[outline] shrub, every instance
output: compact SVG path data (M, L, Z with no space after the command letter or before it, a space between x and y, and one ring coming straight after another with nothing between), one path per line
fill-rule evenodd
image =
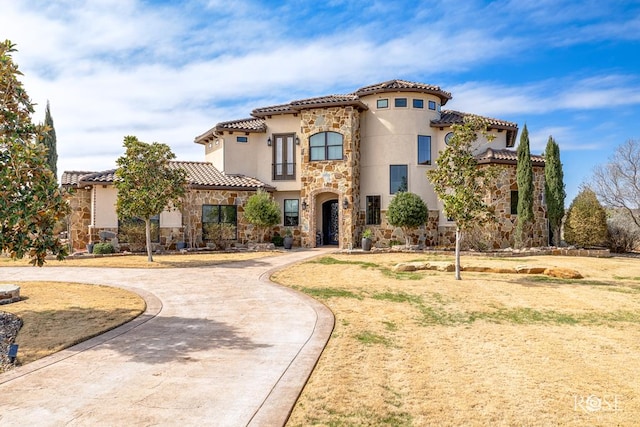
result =
M567 217L564 230L564 236L567 243L581 247L598 246L604 246L608 241L608 236L606 212L591 189L585 187L576 197L572 202L567 213Z
M244 217L245 221L255 226L258 231L258 239L261 244L263 241L265 232L267 228L279 223L281 218L280 207L276 201L272 199L270 194L260 188L255 194L248 198L244 208Z
M272 238L271 241L276 247L280 247L284 246L284 239L280 234L276 232Z
M107 242L101 242L95 244L93 250L93 254L110 254L115 252L114 246L111 243Z
M427 220L428 212L427 206L419 196L413 193L407 192L397 192L389 204L387 214L387 219L390 225L402 228L407 247L410 245L410 240L409 231L425 224Z
M613 211L607 221L607 224L609 236L609 248L612 252L621 253L635 251L640 245L640 230L629 215L621 211Z
M215 244L216 248L224 250L228 248L231 242L236 239L236 227L234 224L224 223L206 223L204 226L204 233L207 241Z

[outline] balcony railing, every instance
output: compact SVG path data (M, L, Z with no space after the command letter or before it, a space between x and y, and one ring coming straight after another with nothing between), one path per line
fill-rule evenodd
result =
M276 163L272 164L273 180L295 180L296 176L296 163Z

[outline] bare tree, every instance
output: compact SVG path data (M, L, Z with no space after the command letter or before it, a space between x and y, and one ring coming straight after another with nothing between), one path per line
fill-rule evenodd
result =
M636 226L640 228L640 140L628 140L627 142L619 146L606 164L597 166L594 170L594 174L591 186L601 202L606 206L612 208L619 208L627 212Z

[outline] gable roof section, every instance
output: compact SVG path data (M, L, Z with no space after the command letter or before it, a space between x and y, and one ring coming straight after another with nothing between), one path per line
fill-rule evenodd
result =
M482 153L475 156L478 164L507 164L516 165L518 160L516 151L503 149L497 150L489 148ZM543 156L539 155L531 155L531 159L533 166L538 166L545 167L545 160Z
M449 127L455 124L464 124L464 117L478 117L486 121L490 128L490 129L505 130L507 131L507 147L513 147L515 144L515 140L518 129L518 125L515 123L493 118L462 112L451 110L442 110L440 119L434 120L431 121L430 126L442 128Z
M168 163L171 168L185 170L187 174L187 180L190 188L203 189L219 189L254 190L260 188L270 191L275 188L270 186L255 178L249 177L242 175L228 175L221 172L210 163L206 162L172 161ZM97 185L101 184L108 185L112 185L114 181L116 168L99 172L64 172L62 180L62 185L83 187L84 186Z
M451 93L443 90L438 86L396 79L363 87L359 89L355 92L356 95L361 96L390 92L417 92L430 94L438 96L441 100L441 104L445 105L452 97Z
M262 133L266 132L266 124L264 120L259 118L252 118L248 118L218 123L218 124L195 138L196 143L204 144L220 135L225 131L235 132L256 133Z

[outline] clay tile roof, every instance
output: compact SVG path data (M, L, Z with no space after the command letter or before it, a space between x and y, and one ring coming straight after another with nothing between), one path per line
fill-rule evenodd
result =
M252 189L263 188L269 190L274 189L260 180L242 175L228 175L221 172L210 163L204 162L176 161L172 161L168 163L170 167L184 169L187 173L187 180L190 186L200 188L223 189ZM74 185L79 186L101 184L112 184L115 176L115 169L99 172L65 172L63 175L63 185L65 185L65 179L70 183L66 185ZM73 177L76 182L71 182Z
M380 93L402 91L427 93L436 95L440 97L442 105L445 105L448 100L452 98L451 93L443 90L438 86L396 79L363 87L357 90L354 94L360 96Z
M272 187L255 178L249 177L242 175L228 175L221 172L210 163L206 162L172 161L169 166L176 168L181 168L187 172L187 180L191 186L200 187L227 188L236 188L240 189L244 188L255 189L259 188L272 189Z
M78 181L78 185L104 184L108 184L113 183L115 173L116 169L112 169L104 171L96 172L92 172L86 175L80 177Z
M510 129L517 130L518 126L514 123L498 119L476 115L475 114L467 113L451 110L442 110L440 119L431 121L431 127L443 127L450 126L454 124L462 124L465 117L479 117L487 121L488 124L492 127L502 129Z
M476 159L479 164L517 164L517 152L512 150L502 149L496 150L489 148L481 154L476 155ZM545 166L545 160L543 156L537 155L531 155L531 159L534 166Z
M266 132L266 124L263 119L255 118L249 118L236 120L218 123L217 125L198 136L193 140L197 143L205 143L211 139L216 139L216 133L225 131L234 131L254 133L261 133Z
M247 118L238 120L223 122L219 123L216 127L216 129L223 130L235 130L249 132L266 132L266 124L263 119L255 118Z
M290 103L282 104L270 106L259 108L254 109L251 114L252 116L257 117L264 117L269 115L280 114L294 113L296 112L292 107Z
M61 181L61 186L77 186L79 181L82 176L94 173L90 171L66 171L62 174Z
M357 95L353 94L335 94L331 95L311 98L293 101L290 104L291 106L296 107L319 106L328 106L333 104L340 105L358 103L359 105L359 99Z
M337 106L354 106L362 110L369 109L366 105L360 101L358 96L354 94L348 94L344 95L331 95L304 99L296 100L289 103L255 109L251 112L254 117L263 117L271 115L296 113L304 109Z

